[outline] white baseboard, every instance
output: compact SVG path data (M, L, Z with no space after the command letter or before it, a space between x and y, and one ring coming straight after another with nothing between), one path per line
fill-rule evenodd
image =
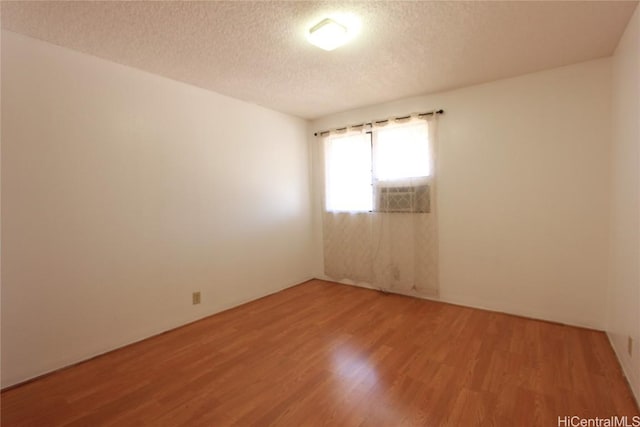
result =
M626 359L619 352L619 348L615 345L610 333L606 332L607 337L612 348L620 365L622 371L628 383L634 397L636 401L636 405L640 408L640 379L635 378L627 365L624 361Z
M393 290L384 290L387 292L455 305L507 314L539 320L546 321L600 331L604 331L604 328L595 324L557 315L557 313L542 311L544 310L532 310L528 307L517 306L500 302L491 301L460 295L427 295L415 292L404 292L391 289ZM369 289L381 290L378 288L370 285L366 283L354 282L350 280L336 280L327 276L322 275L317 279Z
M77 365L118 350L189 325L214 315L253 301L260 299L314 279L309 277L300 281L290 282L280 286L268 292L257 296L241 298L236 299L224 305L195 318L179 320L165 325L160 326L157 330L149 331L139 331L125 338L115 345L108 345L98 350L75 357L71 357L67 359L54 362L51 367L25 377L14 380L2 385L0 391L10 389L36 380L54 373Z

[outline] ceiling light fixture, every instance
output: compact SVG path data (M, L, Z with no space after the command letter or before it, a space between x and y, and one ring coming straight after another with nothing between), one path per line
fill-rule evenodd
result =
M350 40L351 36L347 27L338 23L330 18L326 18L314 26L309 30L308 39L310 43L324 50L331 51L344 44Z

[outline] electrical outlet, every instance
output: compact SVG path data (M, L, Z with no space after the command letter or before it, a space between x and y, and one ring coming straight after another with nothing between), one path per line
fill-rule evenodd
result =
M633 340L631 336L628 336L628 352L629 356L632 356L633 346Z
M193 305L200 304L201 300L201 295L200 291L196 291L198 292L193 292L192 297L192 303Z

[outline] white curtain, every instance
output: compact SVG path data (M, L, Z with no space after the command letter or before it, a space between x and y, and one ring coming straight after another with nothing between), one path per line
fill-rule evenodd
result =
M435 115L415 116L327 134L321 136L325 176L323 224L323 244L326 275L337 280L346 279L370 285L388 291L412 294L434 295L438 294L436 198L436 120Z

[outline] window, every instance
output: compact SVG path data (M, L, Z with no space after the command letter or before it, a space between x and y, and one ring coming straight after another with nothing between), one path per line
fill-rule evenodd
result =
M419 121L401 125L393 124L383 127L376 127L369 133L361 133L331 136L325 139L325 198L327 211L340 212L365 212L374 210L384 212L429 212L429 190L428 179L432 173L427 121Z
M375 136L375 177L377 181L396 181L409 178L426 177L430 176L430 157L426 122L375 129Z
M373 206L372 191L372 158L371 133L360 133L346 136L331 136L325 140L325 175L326 179L325 188L326 207L327 211L371 211Z

